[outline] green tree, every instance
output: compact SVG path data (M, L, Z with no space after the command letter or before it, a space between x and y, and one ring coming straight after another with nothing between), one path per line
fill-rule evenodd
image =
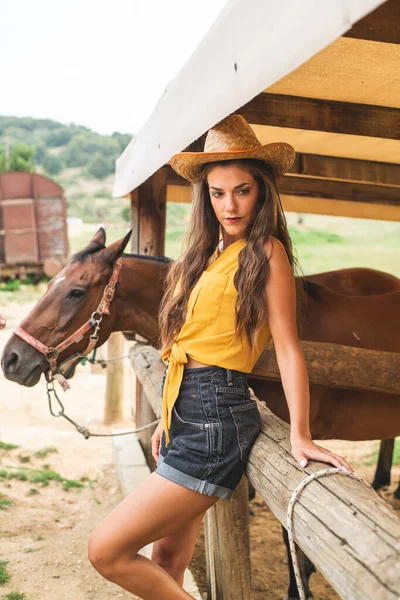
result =
M57 156L49 155L44 159L43 165L46 171L49 175L56 175L60 173L63 169L64 166L62 162Z
M131 221L131 211L130 206L125 206L121 211L121 216L124 221L128 223L132 222Z
M100 155L96 155L91 161L88 167L88 173L92 176L98 179L103 179L108 175L114 172L114 161L106 158L106 157Z
M66 146L65 150L60 154L60 157L66 165L68 167L78 167L86 165L88 162L88 155L82 150L82 146L79 139L73 138L70 143Z
M69 143L72 137L73 133L71 129L65 127L53 130L48 133L45 139L47 146L52 147L58 147L63 146Z
M34 172L35 168L33 157L36 151L35 147L26 146L25 144L16 144L11 147L9 161L9 171L23 171Z
M34 160L36 164L41 164L43 165L46 159L47 155L46 148L43 144L40 144L36 146L36 152L35 150Z
M0 173L3 173L7 171L7 162L5 153L3 148L0 145Z

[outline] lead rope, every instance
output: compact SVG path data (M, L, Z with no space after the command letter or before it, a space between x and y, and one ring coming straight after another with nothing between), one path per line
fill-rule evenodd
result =
M316 471L310 475L308 475L302 480L300 482L292 493L288 506L287 513L287 529L291 556L300 600L307 600L305 594L297 557L295 545L295 541L293 535L293 511L294 505L297 500L300 493L312 480L331 474L339 474L349 476L365 484L370 490L375 491L371 485L362 477L354 473L340 468L332 467ZM253 399L257 398L255 395L254 391L249 385L250 394Z
M55 377L52 379L46 379L46 388L50 414L55 417L63 417L73 425L74 425L77 431L82 434L85 439L89 439L89 437L111 437L138 433L158 423L162 419L158 418L157 420L135 429L118 433L105 434L93 433L85 426L80 425L65 414L64 407L60 399L54 386ZM87 356L82 357L79 362L84 366L88 362L92 364L101 364L102 368L106 368L108 363L129 358L129 355L124 355L106 359L96 359L97 348L94 348L91 357ZM52 393L61 410L56 413L53 411L52 404ZM96 326L96 329L93 335L96 335L99 328L101 319L100 319Z
M78 424L72 419L65 414L63 405L58 395L54 386L53 381L46 381L46 388L50 412L53 417L63 417L73 425L74 425L77 431L82 434L85 439L89 439L89 437L111 437L130 434L137 433L154 425L160 421L160 418L150 423L138 428L131 430L118 433L104 434L90 432L88 428ZM61 409L58 413L53 412L52 401L51 395L53 394Z
M302 480L295 489L289 502L287 513L287 529L290 549L296 580L296 582L299 593L300 600L307 600L305 594L302 580L298 564L293 533L293 510L294 504L297 500L300 493L308 483L315 479L331 474L339 474L349 476L365 484L369 488L374 491L373 487L363 478L353 472L347 471L340 468L327 468L315 472Z
M293 513L294 505L297 500L300 493L312 480L317 479L330 474L339 474L349 476L363 483L371 490L375 491L371 485L363 478L355 473L344 470L340 468L325 468L305 477L298 485L293 492L288 505L287 516L287 529L291 556L300 600L307 600L305 594L297 557L295 546L295 541L293 535ZM47 392L50 412L53 416L58 417L62 416L75 426L76 430L80 433L87 439L90 437L112 437L122 435L126 435L140 432L160 422L160 418L150 423L138 428L125 432L109 434L105 434L91 433L87 427L79 425L64 413L64 406L59 398L52 382L47 382ZM52 410L51 397L52 392L61 408L61 412L55 413ZM95 353L92 359L85 359L91 362L101 363L112 362L109 360L95 360ZM211 534L211 523L208 521L209 534ZM114 360L119 360L125 358L124 356L114 358ZM215 568L212 560L210 569Z
M104 359L105 358L96 359L96 355L97 349L96 347L93 351L92 357L86 356L81 358L80 363L84 367L88 361L91 364L99 364L104 368L106 368L108 363L110 363L128 358L130 358L128 354L110 358Z

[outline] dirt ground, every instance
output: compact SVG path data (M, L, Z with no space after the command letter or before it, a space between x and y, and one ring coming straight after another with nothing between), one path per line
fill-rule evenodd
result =
M64 489L60 482L50 481L48 486L27 481L0 478L0 498L7 498L15 504L0 511L1 560L9 561L6 567L12 578L0 588L0 600L12 592L24 593L26 600L109 600L116 598L132 598L131 594L106 581L96 572L87 559L87 540L91 531L123 498L112 459L111 440L106 438L92 438L86 441L65 419L52 417L49 412L43 379L33 388L24 388L5 380L0 372L0 442L18 444L19 448L12 450L0 450L0 470L15 471L12 467L50 469L69 479L83 483L84 487ZM250 504L251 551L253 600L279 600L285 597L288 579L286 553L281 534L281 526L258 494ZM105 373L93 374L89 365L78 368L68 393L60 392L67 414L93 431L106 432L107 428L102 424L105 382ZM344 456L360 475L371 482L375 467L359 464L378 446L376 441L363 442L325 441L321 444ZM35 302L3 305L0 309L8 318L7 328L0 332L0 352L10 335L10 331L29 311ZM202 525L190 567L201 592L205 592L204 530ZM319 572L311 577L311 587L317 600L331 600L338 597ZM126 367L124 407L124 419L114 427L132 427L131 408L133 380ZM400 474L400 465L392 470L392 486L381 494L388 499L396 487ZM33 453L47 447L54 447L58 450L40 458Z

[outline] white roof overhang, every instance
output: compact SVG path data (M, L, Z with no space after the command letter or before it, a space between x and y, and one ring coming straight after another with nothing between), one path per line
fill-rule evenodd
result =
M350 29L354 23L383 3L383 0L302 0L229 0L195 51L167 86L149 119L133 138L116 162L113 197L125 196L140 185L162 166L168 162L173 154L181 151L216 123L280 80Z

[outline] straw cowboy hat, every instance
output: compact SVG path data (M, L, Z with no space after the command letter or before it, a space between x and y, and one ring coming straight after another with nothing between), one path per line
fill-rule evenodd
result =
M251 158L259 159L269 163L272 167L276 178L281 176L290 169L295 159L295 150L290 144L283 142L277 142L261 145L254 132L246 120L240 115L233 113L208 130L205 142L204 152L183 152L176 154L170 159L169 163L176 172L194 184L198 181L202 165L206 163L224 160Z

